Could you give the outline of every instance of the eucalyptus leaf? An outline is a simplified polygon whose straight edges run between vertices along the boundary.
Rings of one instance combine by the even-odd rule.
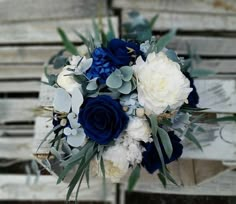
[[[149,22],[150,29],[152,29],[155,23],[158,18],[158,15],[154,15],[156,16],[153,16]]]
[[[173,147],[169,136],[167,132],[163,129],[158,127],[158,131],[160,138],[161,142],[168,157],[169,158],[171,158],[173,151]]]
[[[122,80],[120,76],[118,76],[116,72],[114,72],[107,78],[106,83],[106,85],[111,88],[116,89],[120,88],[122,85]]]
[[[133,71],[131,67],[127,66],[124,66],[120,68],[120,69],[122,76],[122,80],[126,81],[127,82],[131,80],[133,75]]]
[[[51,147],[50,151],[52,155],[54,155],[59,161],[63,158],[61,158],[61,154],[57,151],[55,147]]]
[[[161,171],[157,174],[158,176],[158,177],[162,184],[165,189],[167,185],[167,183],[166,178],[162,172]]]
[[[159,52],[168,45],[175,36],[176,34],[176,29],[172,29],[172,30],[163,36],[158,40],[156,45],[155,46],[155,52],[157,53]]]
[[[87,90],[92,91],[96,90],[98,87],[96,80],[93,80],[89,81],[89,82],[86,88]]]
[[[60,28],[57,29],[57,30],[61,38],[66,50],[72,54],[74,55],[78,55],[78,53],[77,49],[74,45],[68,38],[64,31]]]
[[[140,173],[141,169],[139,165],[137,165],[132,172],[129,178],[128,183],[128,191],[132,191],[134,188],[136,184],[137,183],[140,176]]]
[[[67,60],[67,58],[63,56],[60,56],[56,57],[54,61],[53,66],[55,69],[59,69],[63,67],[64,67],[65,64]]]
[[[193,77],[205,77],[210,75],[214,75],[217,73],[211,70],[203,69],[195,68],[190,71],[190,75]]]
[[[168,49],[165,53],[169,59],[170,59],[175,62],[180,63],[180,60],[177,55],[175,51],[170,49]]]
[[[193,134],[189,131],[187,131],[186,134],[184,134],[185,137],[193,143],[202,151],[203,151],[202,147],[199,142]]]
[[[122,86],[118,89],[119,92],[123,94],[129,94],[132,90],[132,85],[130,81],[126,82],[123,82]]]

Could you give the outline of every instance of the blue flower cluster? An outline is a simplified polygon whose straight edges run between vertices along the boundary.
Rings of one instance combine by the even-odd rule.
[[[128,42],[118,39],[114,39],[109,42],[107,47],[105,48],[101,47],[94,50],[92,54],[93,62],[92,66],[90,68],[86,73],[87,78],[89,79],[98,78],[98,80],[100,84],[104,84],[109,75],[116,69],[119,69],[120,67],[133,64],[137,57],[141,55],[142,55],[139,45],[133,42]]]

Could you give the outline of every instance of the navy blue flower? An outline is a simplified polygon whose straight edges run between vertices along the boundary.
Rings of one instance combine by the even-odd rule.
[[[100,84],[105,84],[106,80],[111,73],[123,66],[132,64],[136,59],[139,55],[142,55],[142,52],[141,52],[138,44],[132,42],[128,42],[118,39],[113,39],[108,43],[108,47],[106,48],[97,48],[93,51],[92,55],[93,61],[92,65],[90,68],[86,73],[87,78],[91,80],[92,79],[98,77],[98,80]]]
[[[146,151],[143,152],[143,156],[142,165],[150,174],[154,173],[156,170],[161,168],[162,166],[161,161],[155,146],[154,142],[150,143],[145,143],[143,146],[145,147]],[[173,148],[173,152],[171,158],[170,157],[169,159],[164,150],[164,148],[159,139],[160,145],[161,143],[161,148],[163,155],[165,164],[167,164],[178,159],[182,154],[183,147],[181,143],[180,142],[181,140],[175,135],[173,131],[169,131],[171,132],[168,132]]]
[[[138,56],[142,55],[142,53],[140,50],[140,45],[133,42],[128,42],[118,39],[112,39],[108,44],[107,51],[108,49],[108,54],[110,58],[113,65],[117,67],[119,67],[129,65],[134,62]]]
[[[92,65],[88,71],[87,71],[86,75],[90,80],[98,77],[99,82],[102,84],[104,84],[109,75],[117,68],[112,64],[109,56],[106,49],[102,48],[97,48],[93,51],[92,55],[93,61]]]
[[[188,99],[188,106],[193,107],[191,108],[196,108],[198,103],[199,103],[199,96],[197,92],[197,90],[194,84],[194,80],[193,79],[188,72],[185,72],[184,75],[189,79],[190,83],[190,87],[193,89],[191,93],[189,94]]]
[[[99,144],[107,144],[119,136],[122,131],[126,128],[129,119],[123,110],[122,107],[118,101],[114,100],[109,96],[102,95],[95,98],[87,98],[81,108],[79,115],[79,122],[82,126],[87,137]]]

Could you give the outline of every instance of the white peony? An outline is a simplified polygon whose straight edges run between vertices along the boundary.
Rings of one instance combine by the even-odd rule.
[[[137,141],[149,142],[151,135],[151,129],[146,119],[135,117],[134,118],[130,118],[127,129],[126,130],[128,137],[129,137]]]
[[[184,76],[180,69],[179,64],[173,61],[167,57],[165,53],[161,52],[157,54],[153,52],[148,55],[146,61],[143,61],[142,57],[138,57],[136,63],[133,67],[137,80],[138,97],[140,105],[144,106],[145,110],[152,113],[159,114],[163,113],[167,107],[174,110],[178,108],[187,100],[188,96],[192,90],[189,80]]]
[[[119,182],[122,177],[128,172],[129,164],[128,160],[127,159],[127,149],[123,146],[119,144],[115,144],[117,145],[108,148],[108,149],[103,155],[105,170],[105,174],[107,178],[110,178],[112,182]]]
[[[127,160],[131,163],[129,164],[133,165],[141,163],[142,159],[142,153],[144,149],[144,147],[143,149],[139,142],[135,142],[131,143],[128,147],[128,149]]]
[[[72,92],[74,88],[78,88],[81,89],[81,84],[80,84],[77,82],[75,80],[73,76],[73,72],[66,69],[69,67],[64,67],[66,68],[63,68],[62,72],[60,72],[57,78],[57,83],[60,87],[65,89],[68,93],[72,93]]]

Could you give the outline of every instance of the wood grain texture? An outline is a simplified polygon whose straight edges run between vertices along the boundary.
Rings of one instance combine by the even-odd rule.
[[[92,18],[85,19],[80,19],[62,20],[64,19],[58,20],[42,21],[28,22],[24,22],[8,24],[0,24],[1,29],[0,34],[0,44],[13,44],[17,43],[26,44],[37,43],[35,44],[46,43],[61,43],[61,39],[57,32],[57,28],[60,27],[65,31],[68,36],[70,40],[77,42],[82,42],[79,37],[75,34],[75,30],[81,33],[86,35],[88,32],[93,33],[92,24]],[[112,23],[117,34],[118,24],[118,19],[114,17],[111,17]],[[102,18],[102,23],[104,30],[108,30],[107,18]],[[4,35],[5,32],[8,35]]]
[[[158,186],[158,181],[153,178],[154,177],[150,178],[148,174],[144,175],[143,176],[141,181],[141,178],[136,186],[134,191],[138,192],[159,193],[167,194],[188,195],[212,195],[233,196],[235,195],[236,185],[236,175],[234,171],[230,170],[226,170],[218,174],[205,182],[198,185],[192,186],[177,186],[172,184],[168,184],[166,189],[160,183]],[[124,189],[126,189],[126,185],[125,184]]]
[[[34,80],[36,81],[31,80],[33,81],[21,81],[5,82],[6,81],[2,82],[0,80],[0,93],[26,93],[39,92],[40,88],[41,81],[40,83],[39,79],[38,81]]]
[[[21,0],[17,1],[11,0],[0,0],[0,22],[26,21],[39,20],[57,19],[74,18],[82,19],[83,18],[94,17],[103,15],[107,12],[106,7],[106,0],[69,0],[65,1],[61,0],[41,0],[36,3],[32,0]]]
[[[187,13],[167,12],[163,12],[149,11],[143,10],[140,12],[145,18],[150,19],[157,14],[159,15],[158,19],[155,24],[153,28],[155,30],[161,31],[162,30],[168,30],[171,28],[176,28],[183,31],[236,31],[236,23],[235,25],[236,20],[235,16],[227,15],[222,15],[194,14]],[[125,23],[128,19],[128,14],[131,10],[127,9],[123,9],[122,12],[122,19]]]
[[[32,150],[32,145],[33,139],[28,137],[0,137],[0,157],[5,159],[9,159],[28,160],[33,159]],[[1,173],[0,175],[1,177]]]
[[[1,115],[0,119],[0,123],[13,122],[21,122],[25,121],[25,122],[34,120],[34,109],[37,108],[38,104],[38,100],[36,99],[32,99],[22,98],[20,99],[0,99],[0,115]]]
[[[38,183],[34,183],[34,178],[31,177],[30,184],[25,183],[27,179],[26,175],[20,175],[14,174],[16,175],[0,175],[0,201],[9,200],[27,201],[26,200],[32,201],[36,200],[45,201],[65,201],[67,190],[67,185],[65,184],[56,185],[57,178],[50,176],[40,176]],[[87,188],[86,181],[83,181],[80,190],[79,201],[102,201],[103,199],[102,184],[102,180],[95,179],[91,179],[90,189]],[[106,200],[112,202],[114,201],[114,188],[111,184],[107,184],[108,191]],[[73,200],[75,197],[75,193],[73,193],[71,199]]]
[[[147,10],[159,12],[159,11],[174,12],[189,13],[193,13],[220,14],[231,14],[235,15],[236,13],[236,5],[234,0],[204,0],[200,1],[192,0],[180,0],[176,1],[170,0],[149,0],[145,1],[139,0],[128,0],[130,1],[122,0],[113,0],[113,4],[112,6],[116,8],[127,9],[134,9],[139,11],[142,10]]]

